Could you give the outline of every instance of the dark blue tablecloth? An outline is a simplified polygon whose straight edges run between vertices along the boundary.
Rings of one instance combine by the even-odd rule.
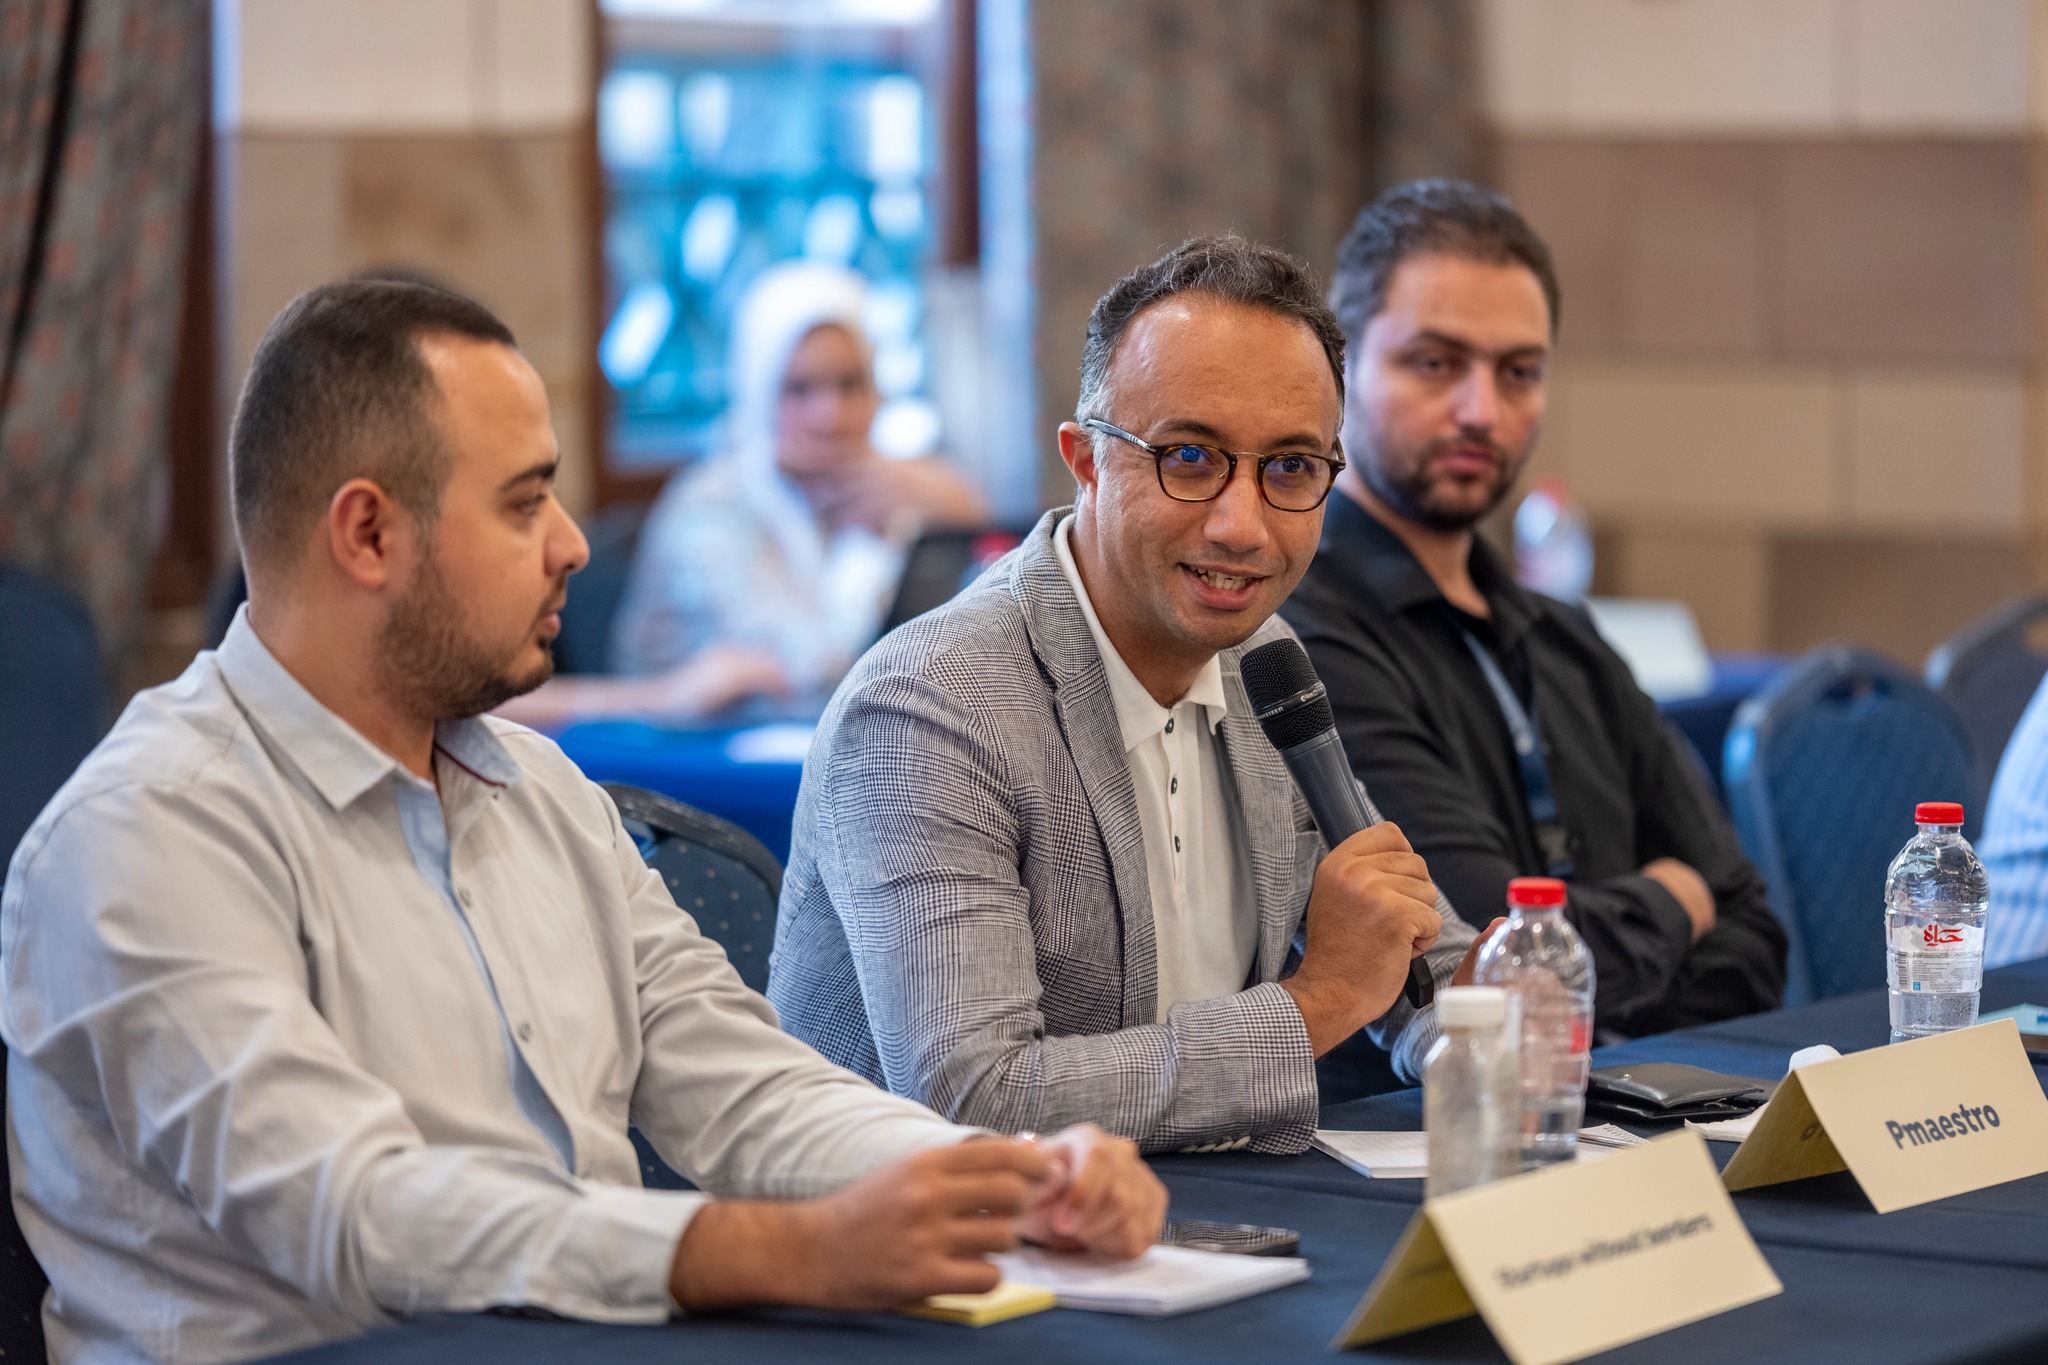
[[[359,1362],[486,1362],[490,1365],[694,1360],[884,1362],[940,1361],[1160,1363],[1329,1359],[1328,1344],[1416,1211],[1422,1182],[1366,1180],[1316,1152],[1294,1157],[1178,1156],[1155,1160],[1180,1216],[1287,1226],[1298,1230],[1315,1274],[1308,1283],[1163,1322],[1060,1310],[977,1330],[878,1315],[760,1312],[642,1329],[478,1317],[438,1318],[290,1357],[307,1365],[355,1365]],[[1737,1207],[1786,1289],[1783,1295],[1597,1357],[1617,1365],[1721,1365],[1725,1362],[1986,1363],[2048,1360],[2048,1177],[2039,1177],[1879,1217],[1845,1175],[1736,1195]],[[1826,1041],[1845,1051],[1884,1044],[1888,1031],[1882,994],[1851,997],[1601,1050],[1600,1064],[1656,1057],[1776,1079],[1795,1048]],[[1389,1361],[1500,1361],[1505,1358],[1476,1318],[1392,1341],[1354,1358]],[[1326,1127],[1419,1128],[1419,1093],[1410,1091],[1335,1106],[1323,1115]],[[2048,962],[1992,972],[1985,983],[1985,1009],[2048,1000]],[[1733,1147],[1712,1144],[1723,1162]]]
[[[592,781],[626,783],[655,791],[738,824],[760,839],[786,865],[791,843],[791,827],[802,771],[801,758],[786,755],[748,762],[734,756],[734,742],[755,727],[673,729],[637,722],[594,722],[571,727],[555,737],[565,752]]]

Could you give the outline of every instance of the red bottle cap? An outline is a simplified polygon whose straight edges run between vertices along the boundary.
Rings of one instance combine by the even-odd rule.
[[[1566,884],[1561,880],[1545,877],[1519,877],[1511,880],[1506,891],[1508,904],[1529,907],[1547,907],[1562,906],[1566,900]]]
[[[1945,825],[1961,825],[1964,821],[1964,808],[1960,803],[1946,802],[1923,802],[1915,805],[1915,823]]]

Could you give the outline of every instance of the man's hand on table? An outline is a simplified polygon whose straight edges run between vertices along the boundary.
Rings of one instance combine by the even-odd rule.
[[[987,1255],[1015,1248],[1024,1237],[1064,1249],[1097,1251],[1120,1259],[1135,1256],[1157,1239],[1167,1195],[1131,1143],[1083,1125],[1042,1140],[976,1139],[908,1156],[830,1196],[803,1202],[715,1201],[697,1212],[678,1245],[670,1276],[670,1294],[686,1311],[767,1303],[858,1311],[894,1307],[940,1293],[983,1292],[995,1287],[1001,1276]]]
[[[1327,855],[1317,870],[1306,916],[1306,943],[1296,972],[1281,982],[1300,1009],[1314,1055],[1320,1057],[1386,1011],[1400,995],[1413,959],[1432,948],[1443,927],[1426,865],[1394,823],[1384,822],[1356,833]]]

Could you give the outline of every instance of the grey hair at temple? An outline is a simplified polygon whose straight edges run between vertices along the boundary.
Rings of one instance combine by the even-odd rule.
[[[1314,334],[1330,363],[1341,401],[1344,389],[1344,335],[1308,267],[1287,253],[1233,234],[1193,238],[1157,260],[1120,278],[1095,304],[1088,323],[1075,420],[1109,419],[1109,369],[1119,344],[1132,321],[1147,308],[1180,294],[1198,294],[1298,321]]]

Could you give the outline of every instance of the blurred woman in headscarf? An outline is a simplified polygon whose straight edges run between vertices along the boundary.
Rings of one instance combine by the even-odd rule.
[[[879,403],[862,315],[867,290],[860,276],[838,267],[800,261],[772,267],[753,282],[736,311],[731,338],[726,450],[672,478],[649,514],[610,640],[614,679],[560,678],[506,713],[535,724],[609,712],[703,714],[752,696],[810,695],[827,691],[873,639],[901,573],[908,544],[923,529],[980,525],[988,511],[978,492],[942,460],[885,458],[868,440]]]

